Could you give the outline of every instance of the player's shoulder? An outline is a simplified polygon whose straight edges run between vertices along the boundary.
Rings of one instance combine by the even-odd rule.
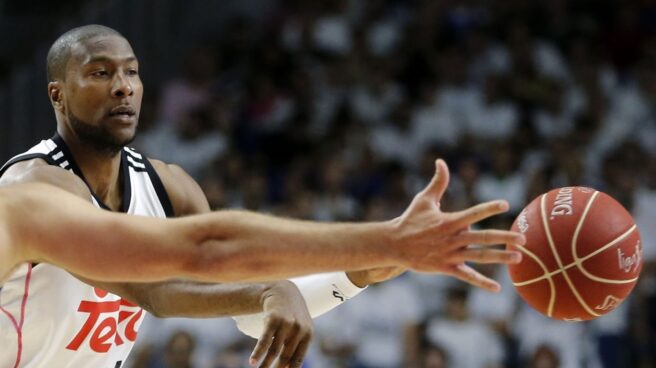
[[[8,184],[32,182],[48,182],[48,181],[64,177],[75,176],[74,174],[60,167],[51,165],[42,158],[35,158],[15,163],[6,169],[6,170],[0,178],[0,183]]]
[[[173,164],[167,163],[163,161],[149,157],[148,160],[159,175],[172,175],[175,171],[179,170],[183,169],[177,165]]]
[[[23,173],[32,169],[50,166],[43,158],[34,158],[26,160],[15,163],[7,168],[3,177],[7,175],[12,175]]]
[[[182,167],[155,159],[147,158],[160,178],[172,203],[176,215],[178,216],[202,212],[206,211],[207,202],[203,193],[199,185]]]
[[[84,182],[77,176],[73,173],[58,166],[51,165],[41,158],[32,159],[16,163],[9,167],[0,178],[0,186],[19,184],[29,184],[33,183],[48,184],[67,191],[84,198],[90,198],[90,191]],[[46,188],[38,185],[34,188]]]
[[[180,186],[184,185],[186,181],[193,180],[180,166],[174,164],[170,164],[156,159],[148,158],[155,171],[162,181],[165,186]]]

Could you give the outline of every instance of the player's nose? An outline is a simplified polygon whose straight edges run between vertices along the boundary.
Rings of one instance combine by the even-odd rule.
[[[114,82],[112,88],[112,95],[115,97],[119,97],[132,96],[134,92],[133,87],[128,78],[118,75],[114,78]]]

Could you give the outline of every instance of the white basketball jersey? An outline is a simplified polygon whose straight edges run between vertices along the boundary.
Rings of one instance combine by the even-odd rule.
[[[90,286],[80,281],[64,270],[45,264],[23,264],[0,289],[0,368],[74,367],[117,368],[122,366],[134,344],[138,330],[145,313],[142,309],[129,303],[118,296]],[[161,181],[147,159],[132,149],[126,148],[121,153],[121,167],[123,179],[123,197],[122,212],[134,215],[162,217],[172,216],[171,204]],[[9,166],[22,161],[39,158],[76,174],[85,180],[61,137],[56,135],[51,139],[43,141],[25,153],[14,157],[0,169],[0,177]],[[100,208],[107,208],[94,194],[93,203]]]

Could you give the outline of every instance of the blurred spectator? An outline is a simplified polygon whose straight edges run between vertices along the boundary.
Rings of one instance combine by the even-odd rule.
[[[391,79],[385,65],[377,64],[363,66],[360,75],[360,83],[353,88],[353,92],[350,101],[355,117],[361,121],[370,124],[379,124],[383,123],[401,102],[403,98],[400,88]]]
[[[505,198],[509,203],[511,213],[517,213],[523,208],[525,203],[526,189],[527,184],[523,176],[518,170],[519,160],[512,147],[504,144],[500,144],[491,153],[491,172],[483,174],[477,182],[474,191],[476,195],[477,202],[493,200],[499,198]]]
[[[404,277],[400,277],[394,280],[370,286],[362,295],[340,307],[338,313],[330,313],[317,320],[317,340],[324,346],[331,344],[330,352],[350,350],[353,352],[351,367],[363,368],[410,367],[417,363],[407,360],[416,358],[408,354],[414,350],[414,346],[410,347],[407,343],[414,343],[409,338],[415,336],[422,312],[419,297],[411,283]],[[350,322],[348,327],[343,324],[346,319]],[[348,335],[343,331],[336,330],[348,329]],[[320,367],[334,366],[329,364]],[[349,342],[351,347],[347,348]]]
[[[422,83],[420,87],[419,100],[412,114],[412,129],[416,145],[423,147],[435,144],[438,144],[449,149],[456,147],[461,137],[465,130],[465,126],[452,114],[438,102],[438,86],[434,81],[427,80]]]
[[[510,56],[507,49],[503,44],[492,38],[489,31],[483,28],[475,28],[467,36],[466,44],[469,54],[472,55],[468,73],[472,81],[480,85],[489,76],[506,76],[510,72],[511,66]]]
[[[476,94],[476,100],[471,109],[467,111],[467,133],[477,139],[486,140],[508,140],[512,137],[516,130],[519,122],[519,112],[517,107],[510,101],[504,97],[503,84],[504,80],[497,76],[493,75],[489,75],[485,80],[481,93]]]
[[[488,368],[501,367],[504,359],[503,346],[500,337],[483,322],[471,318],[467,308],[468,300],[468,290],[461,288],[453,288],[447,291],[447,297],[445,304],[444,317],[436,316],[428,320],[426,328],[426,335],[431,344],[444,347],[449,358],[449,362],[453,367],[472,368]]]
[[[171,80],[163,87],[157,120],[161,122],[173,123],[177,123],[192,111],[207,104],[210,99],[210,88],[215,81],[217,74],[217,70],[218,62],[216,54],[209,48],[203,47],[199,47],[188,52],[182,66],[182,73],[180,78]]]
[[[405,15],[403,10],[401,4],[391,4],[391,6],[389,1],[381,0],[366,1],[363,12],[365,17],[362,21],[362,25],[366,30],[367,51],[375,56],[389,56],[395,51],[402,39],[402,27],[405,20]]]
[[[332,1],[323,1],[324,8],[321,16],[317,19],[312,32],[315,48],[324,52],[339,54],[347,54],[351,51],[352,45],[352,30],[348,12],[349,1],[344,0],[336,0]]]
[[[643,162],[642,175],[641,184],[636,188],[632,202],[634,206],[632,210],[636,224],[640,230],[642,240],[644,248],[644,260],[647,262],[656,263],[656,227],[652,225],[655,218],[656,220],[656,157],[652,157]]]
[[[169,339],[165,347],[164,356],[164,368],[192,368],[193,366],[191,358],[195,348],[195,342],[192,336],[185,332],[180,331],[173,334]]]
[[[540,345],[535,351],[528,366],[530,368],[557,368],[561,367],[559,358],[555,351],[546,345]]]
[[[633,306],[634,298],[630,298],[624,302],[612,313],[591,322],[590,325],[593,330],[598,356],[604,367],[611,367],[627,365],[637,365],[637,360],[629,344],[629,339],[626,337],[630,327],[630,312]]]
[[[567,136],[574,129],[575,121],[582,108],[581,96],[576,96],[576,90],[568,90],[562,82],[552,79],[543,81],[544,94],[541,99],[540,104],[540,108],[536,110],[533,120],[536,130],[541,138],[546,139],[550,139]]]
[[[188,112],[181,120],[171,125],[163,125],[142,135],[139,139],[139,144],[146,154],[171,163],[178,164],[193,176],[198,177],[209,164],[221,156],[227,149],[227,143],[225,135],[217,129],[215,122],[207,109],[203,108],[198,110]]]
[[[520,312],[513,321],[513,332],[519,342],[520,361],[529,362],[537,350],[543,345],[550,346],[560,363],[559,368],[574,368],[585,366],[586,362],[596,361],[596,353],[590,348],[591,344],[589,332],[583,323],[571,323],[551,320],[533,310],[527,304],[521,304]]]
[[[231,319],[214,319],[210,320],[179,318],[171,318],[159,319],[148,315],[142,324],[139,333],[139,338],[135,347],[135,354],[130,359],[134,368],[151,367],[155,364],[154,368],[163,366],[161,357],[165,356],[164,351],[171,350],[172,360],[181,359],[188,353],[188,359],[192,367],[203,368],[207,367],[214,358],[216,353],[236,344],[247,342],[251,349],[255,341],[239,333]],[[175,335],[181,335],[177,338],[173,339]]]
[[[314,214],[313,218],[322,221],[348,221],[357,218],[359,210],[357,202],[346,193],[347,168],[343,162],[335,160],[324,162],[322,169],[319,174],[319,195],[314,204]]]
[[[448,357],[446,351],[440,347],[436,345],[432,344],[427,344],[422,350],[419,368],[445,368],[449,367],[449,362]]]
[[[470,82],[467,68],[469,60],[464,52],[455,46],[451,46],[438,54],[434,55],[434,62],[435,74],[439,76],[441,81],[441,85],[437,95],[439,106],[452,116],[458,123],[463,124],[466,122],[466,116],[476,104],[478,88]]]
[[[398,106],[392,114],[387,122],[376,126],[371,129],[371,139],[370,143],[373,150],[376,155],[388,161],[400,161],[405,167],[413,167],[418,163],[421,156],[423,147],[418,140],[413,131],[410,106],[406,103]]]
[[[209,176],[205,176],[199,183],[208,201],[209,206],[213,210],[219,210],[228,207],[227,196],[225,185],[221,179],[215,177]]]
[[[208,368],[243,368],[248,360],[251,352],[252,344],[245,344],[242,340],[223,349],[218,350],[214,360]]]

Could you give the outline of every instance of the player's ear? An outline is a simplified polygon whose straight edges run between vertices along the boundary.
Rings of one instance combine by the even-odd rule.
[[[53,81],[48,83],[48,92],[49,98],[54,109],[61,111],[64,107],[63,100],[63,87],[60,81]]]

